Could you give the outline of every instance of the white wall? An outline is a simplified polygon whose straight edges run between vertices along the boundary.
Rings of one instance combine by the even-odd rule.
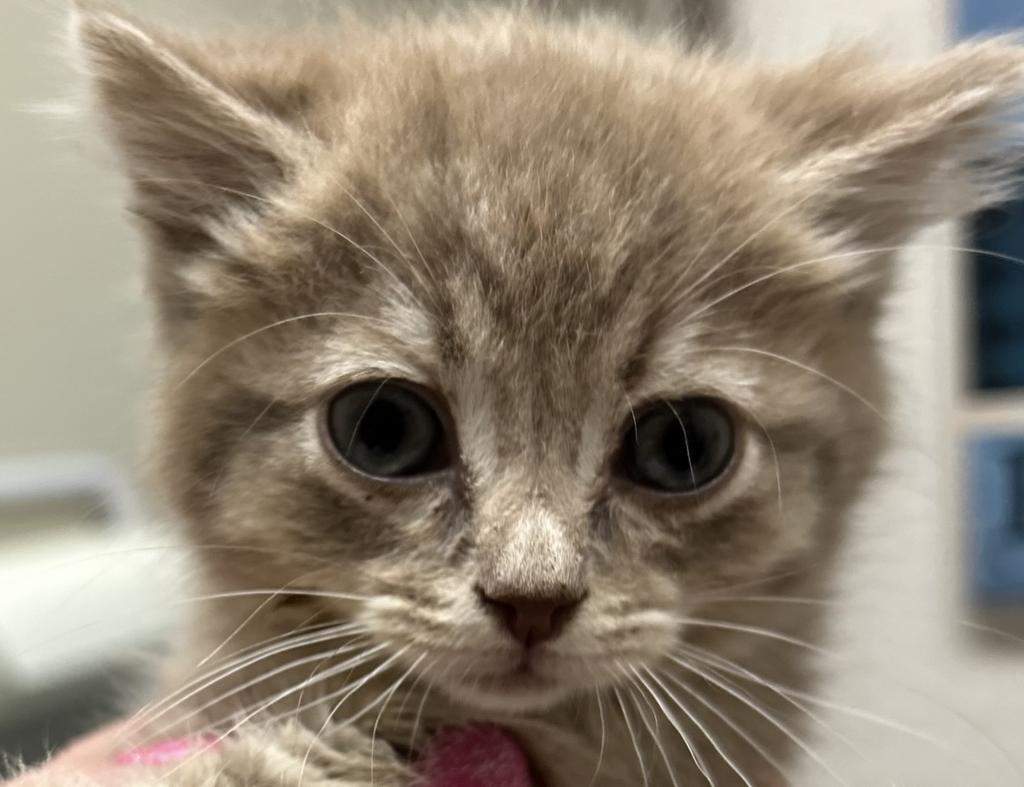
[[[860,756],[829,732],[821,735],[822,753],[853,784],[942,785],[1024,785],[1024,650],[1004,638],[985,645],[963,621],[980,617],[965,600],[964,525],[954,469],[956,460],[952,411],[958,372],[954,359],[957,338],[956,307],[963,295],[958,286],[960,256],[950,250],[922,248],[906,253],[900,265],[900,287],[885,328],[898,385],[895,421],[897,447],[886,462],[883,476],[861,510],[846,563],[834,619],[836,636],[832,646],[842,657],[833,663],[827,695],[855,708],[907,725],[933,742],[843,713],[828,713],[827,722],[856,743]],[[840,41],[865,40],[898,61],[921,60],[945,46],[951,33],[952,11],[940,0],[735,0],[734,21],[738,30],[738,47],[765,60],[782,62],[808,56]],[[956,233],[947,228],[926,234],[917,243],[942,246],[957,243]],[[800,783],[808,785],[831,783],[820,768],[807,762]]]
[[[128,464],[131,460],[142,385],[141,310],[134,292],[138,253],[131,234],[123,221],[113,181],[78,156],[67,130],[27,110],[32,104],[63,96],[69,77],[53,55],[58,27],[54,8],[48,4],[9,0],[0,5],[0,152],[3,176],[0,182],[0,219],[3,223],[3,249],[0,268],[0,457],[53,452],[102,452]]]
[[[0,213],[3,242],[0,271],[0,459],[54,453],[99,453],[130,471],[137,455],[146,369],[145,306],[140,295],[141,251],[123,210],[121,191],[101,147],[84,141],[78,127],[29,110],[34,106],[68,97],[74,81],[60,51],[66,5],[62,0],[1,0],[0,11]],[[256,19],[283,4],[270,0],[136,0],[120,3],[145,17],[168,18],[183,26],[207,27],[214,19]]]

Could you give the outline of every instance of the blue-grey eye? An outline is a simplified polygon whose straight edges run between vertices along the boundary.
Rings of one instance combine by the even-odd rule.
[[[371,476],[388,479],[413,477],[442,469],[448,462],[444,429],[435,410],[423,397],[405,385],[389,382],[372,382],[357,385],[342,391],[329,403],[326,416],[327,432],[335,450],[354,469]]]
[[[660,492],[681,494],[695,492],[715,481],[730,467],[735,451],[735,431],[732,417],[724,406],[709,398],[696,397],[654,403],[637,414],[635,423],[631,420],[620,452],[622,473],[634,483]]]

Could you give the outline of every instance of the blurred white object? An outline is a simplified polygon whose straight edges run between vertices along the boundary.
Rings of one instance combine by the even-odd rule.
[[[103,514],[103,524],[118,525],[138,519],[133,496],[128,483],[114,465],[102,456],[94,455],[53,456],[0,461],[0,506],[42,504],[65,500],[83,499]]]
[[[106,460],[89,457],[61,457],[0,464],[0,715],[0,721],[19,715],[35,697],[134,659],[152,649],[174,625],[177,575],[185,557],[179,544],[141,524],[128,482]]]

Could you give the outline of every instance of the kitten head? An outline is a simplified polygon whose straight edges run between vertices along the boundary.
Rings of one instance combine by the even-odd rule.
[[[396,22],[376,29],[351,19],[339,31],[202,45],[156,34],[109,12],[80,13],[75,26],[100,104],[134,187],[133,207],[149,240],[164,359],[159,447],[163,485],[197,543],[248,549],[201,552],[223,589],[280,587],[316,594],[320,607],[365,625],[385,651],[425,672],[458,700],[508,711],[539,708],[648,664],[703,630],[686,621],[712,594],[783,575],[819,574],[841,534],[841,523],[879,448],[884,387],[873,329],[894,249],[921,226],[991,201],[1003,183],[999,168],[977,164],[996,137],[998,115],[1021,88],[1022,50],[1000,43],[965,45],[928,66],[898,70],[849,52],[769,75],[594,21],[569,26],[515,12]]]

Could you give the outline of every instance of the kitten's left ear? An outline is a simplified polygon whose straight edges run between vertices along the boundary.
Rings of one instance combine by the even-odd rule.
[[[257,102],[240,89],[237,71],[218,70],[218,60],[194,45],[149,30],[123,16],[78,0],[71,17],[71,38],[94,89],[102,115],[112,133],[135,189],[134,209],[156,233],[158,241],[171,250],[189,252],[209,244],[217,222],[241,206],[258,209],[260,196],[288,177],[308,153],[309,135]]]
[[[823,228],[862,248],[902,244],[918,228],[984,207],[1006,197],[1022,158],[1010,155],[1008,112],[1024,94],[1024,47],[998,39],[959,46],[930,64],[911,68],[878,64],[857,50],[828,55],[813,63],[757,82],[755,94],[766,114],[781,124],[786,140],[784,177],[799,187]]]

